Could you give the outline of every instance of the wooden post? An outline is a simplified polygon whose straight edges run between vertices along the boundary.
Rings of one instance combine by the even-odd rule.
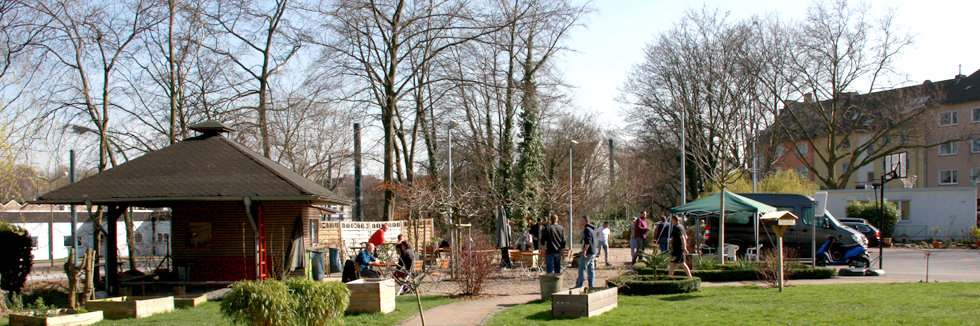
[[[118,238],[118,227],[117,225],[118,219],[125,211],[127,207],[123,206],[110,206],[109,209],[107,219],[108,228],[107,232],[106,275],[106,283],[107,293],[114,295],[118,294],[118,246],[117,242]]]

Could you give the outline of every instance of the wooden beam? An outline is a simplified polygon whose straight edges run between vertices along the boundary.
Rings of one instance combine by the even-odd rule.
[[[106,271],[106,280],[107,292],[111,295],[118,295],[118,247],[117,242],[118,238],[117,233],[118,231],[117,222],[119,218],[126,210],[128,206],[109,206],[106,222],[108,226],[107,234]]]

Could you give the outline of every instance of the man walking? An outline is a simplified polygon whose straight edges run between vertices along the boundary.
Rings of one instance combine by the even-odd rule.
[[[670,217],[672,228],[670,231],[670,243],[671,255],[673,259],[670,263],[668,270],[668,275],[673,277],[674,270],[679,263],[682,266],[688,277],[692,277],[692,275],[689,267],[686,263],[686,257],[688,250],[686,245],[687,241],[686,229],[679,221],[678,217],[675,215]]]
[[[559,223],[558,215],[553,215],[551,219],[551,224],[543,227],[541,243],[545,250],[546,273],[561,273],[561,254],[566,245],[564,231],[563,227]]]
[[[603,253],[604,249],[605,259],[605,265],[610,266],[608,259],[609,252],[608,239],[611,232],[608,222],[604,222],[603,225],[596,230],[598,240],[597,249],[597,255]]]
[[[633,237],[630,242],[633,242],[636,249],[632,257],[632,263],[635,264],[639,255],[644,251],[645,247],[645,243],[649,229],[646,219],[648,216],[648,212],[644,211],[636,220],[633,225]]]
[[[577,279],[575,288],[582,288],[587,272],[588,284],[590,288],[594,287],[594,281],[595,277],[594,268],[595,268],[594,263],[596,252],[596,246],[597,242],[595,226],[589,222],[587,215],[581,218],[581,224],[583,227],[583,231],[582,250],[580,254],[580,259]]]

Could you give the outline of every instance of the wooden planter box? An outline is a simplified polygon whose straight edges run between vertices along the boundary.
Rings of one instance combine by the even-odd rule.
[[[192,308],[207,302],[207,295],[174,295],[173,298],[175,308]],[[126,297],[132,300],[146,300],[151,299],[166,298],[159,296],[132,296],[130,297]]]
[[[618,288],[614,287],[603,290],[587,294],[582,294],[583,288],[577,288],[552,294],[552,313],[554,318],[569,318],[590,317],[598,315],[611,310],[618,306]]]
[[[9,315],[9,326],[81,326],[94,324],[103,320],[103,311],[94,311],[92,312],[64,315],[52,317],[37,317],[14,314]]]
[[[352,281],[345,284],[351,292],[350,303],[346,311],[349,312],[381,312],[385,314],[395,311],[395,281],[392,279],[376,279],[369,278]]]
[[[175,310],[174,297],[169,296],[167,297],[117,297],[98,300],[88,301],[85,306],[86,309],[91,311],[98,310],[104,311],[104,318],[109,319],[138,318],[142,318],[161,313]]]

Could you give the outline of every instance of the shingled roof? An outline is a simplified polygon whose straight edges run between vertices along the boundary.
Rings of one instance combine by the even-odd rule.
[[[247,197],[253,200],[307,200],[318,203],[349,204],[348,200],[306,178],[220,134],[232,130],[214,121],[208,121],[190,127],[203,134],[182,141],[165,148],[151,152],[75,183],[40,196],[34,203],[71,204],[82,204],[89,200],[92,204],[126,203],[151,207],[177,201],[217,201],[242,200]]]

